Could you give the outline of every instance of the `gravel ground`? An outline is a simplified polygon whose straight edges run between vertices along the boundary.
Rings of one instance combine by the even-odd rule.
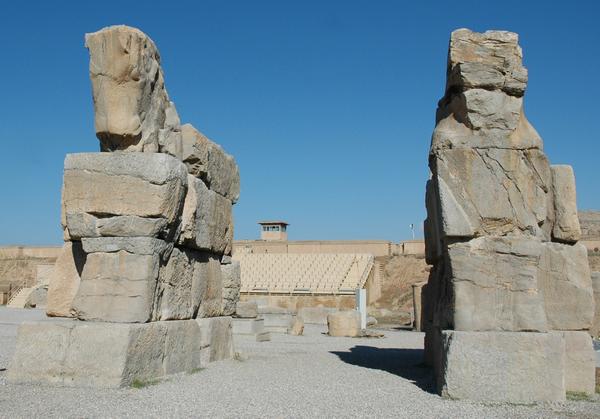
[[[444,400],[431,392],[432,381],[429,370],[421,366],[423,334],[403,331],[385,330],[385,339],[332,338],[322,334],[324,328],[307,326],[304,336],[273,335],[272,342],[259,343],[246,339],[236,341],[237,350],[242,353],[241,359],[214,363],[200,372],[175,376],[161,383],[140,389],[102,390],[79,388],[46,387],[30,385],[8,385],[5,380],[5,372],[0,372],[0,417],[150,417],[391,417],[454,417],[458,418],[523,417],[575,417],[579,418],[600,417],[600,402],[573,402],[534,405],[488,404]],[[14,348],[15,324],[24,319],[30,319],[44,315],[36,310],[9,311],[0,308],[0,369],[5,368]]]

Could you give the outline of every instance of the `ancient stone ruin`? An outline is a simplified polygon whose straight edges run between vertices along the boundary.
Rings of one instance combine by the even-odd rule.
[[[157,379],[171,374],[198,369],[210,361],[232,357],[231,318],[239,298],[240,276],[239,263],[231,261],[233,230],[232,207],[239,197],[239,173],[234,159],[190,125],[181,125],[177,112],[166,91],[157,48],[151,39],[139,30],[123,26],[114,26],[86,35],[95,113],[95,126],[102,153],[68,154],[65,160],[62,199],[62,221],[65,242],[49,288],[47,314],[56,318],[21,326],[14,358],[7,377],[13,382],[55,383],[59,385],[117,387]]]
[[[427,185],[426,258],[433,267],[426,290],[428,304],[423,308],[426,333],[426,360],[434,367],[439,393],[450,398],[525,402],[547,400],[564,400],[566,391],[594,393],[594,353],[588,332],[594,312],[594,302],[586,249],[578,242],[581,233],[577,216],[574,173],[569,165],[550,165],[542,147],[542,139],[523,114],[523,99],[528,77],[516,34],[500,31],[477,33],[461,29],[452,33],[449,48],[446,93],[439,103],[429,157],[431,177]]]

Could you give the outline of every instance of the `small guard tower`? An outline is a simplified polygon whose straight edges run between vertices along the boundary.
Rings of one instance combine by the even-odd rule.
[[[270,241],[287,241],[287,229],[288,223],[283,221],[263,221],[258,223],[261,227],[261,240]]]

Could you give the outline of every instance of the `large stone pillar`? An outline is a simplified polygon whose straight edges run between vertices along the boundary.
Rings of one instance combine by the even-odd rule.
[[[29,382],[75,386],[118,387],[158,379],[176,373],[198,369],[208,362],[233,357],[231,318],[239,297],[240,269],[231,259],[233,233],[232,206],[239,197],[239,171],[234,159],[190,125],[181,126],[177,112],[166,91],[158,51],[153,41],[138,29],[115,25],[85,36],[90,55],[90,72],[94,102],[96,131],[102,153],[68,154],[65,160],[62,199],[62,221],[65,244],[50,284],[47,313],[52,319],[22,325],[18,333],[16,350],[7,375],[10,382]]]
[[[570,166],[551,166],[542,148],[542,140],[523,113],[523,101],[528,75],[522,64],[522,54],[517,34],[501,31],[479,33],[460,28],[452,33],[449,47],[446,93],[439,103],[429,156],[431,177],[427,184],[425,233],[427,261],[434,265],[427,286],[427,305],[424,309],[426,336],[426,361],[434,367],[439,392],[446,397],[493,401],[524,402],[565,399],[565,392],[572,390],[593,393],[594,389],[586,378],[584,387],[572,388],[573,375],[595,368],[587,356],[579,356],[583,361],[575,369],[566,352],[576,347],[579,353],[590,353],[592,343],[578,335],[590,328],[594,311],[594,302],[586,251],[578,242],[580,235],[575,196],[575,177]]]

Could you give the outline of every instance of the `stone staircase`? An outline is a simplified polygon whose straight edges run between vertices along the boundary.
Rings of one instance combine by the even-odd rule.
[[[34,289],[33,287],[23,287],[12,296],[7,303],[7,307],[14,308],[24,308],[28,298]]]

